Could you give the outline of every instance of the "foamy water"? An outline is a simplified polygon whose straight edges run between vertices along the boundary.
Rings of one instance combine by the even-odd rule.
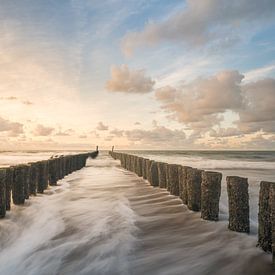
[[[132,173],[121,168],[118,163],[102,152],[96,160],[89,160],[86,167],[64,178],[57,187],[49,188],[45,194],[30,198],[25,206],[14,206],[5,219],[0,221],[0,274],[27,274],[154,274],[267,274],[271,274],[271,256],[256,248],[257,239],[256,235],[240,234],[227,230],[226,211],[221,216],[222,220],[218,222],[201,221],[199,213],[194,213],[188,210],[179,199],[171,195],[165,190],[152,187],[146,182]]]

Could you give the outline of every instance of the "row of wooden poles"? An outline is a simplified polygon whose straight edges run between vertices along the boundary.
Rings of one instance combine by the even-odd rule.
[[[179,196],[184,204],[192,211],[201,211],[201,219],[212,221],[219,221],[219,204],[221,192],[222,173],[211,171],[206,171],[182,165],[159,162],[141,157],[124,153],[110,151],[109,154],[115,159],[120,160],[122,167],[149,181],[152,186],[157,186],[161,188],[166,188],[172,195]],[[228,198],[229,218],[228,228],[233,231],[250,233],[249,207],[249,201],[248,182],[247,178],[232,176],[226,176]],[[273,256],[273,265],[275,268],[275,183],[262,181],[260,185],[258,224],[258,246],[267,252],[272,252]]]
[[[88,157],[94,158],[98,155],[98,151],[78,154],[56,156],[46,160],[39,161],[2,168],[0,168],[0,218],[4,218],[6,214],[11,208],[11,204],[18,205],[24,204],[26,199],[29,199],[30,194],[35,196],[38,193],[43,193],[48,188],[48,184],[52,186],[57,185],[57,181],[62,179],[67,175],[86,166],[86,161]]]

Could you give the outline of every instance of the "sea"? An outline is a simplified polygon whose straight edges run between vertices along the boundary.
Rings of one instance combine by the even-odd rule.
[[[0,220],[0,275],[95,274],[171,275],[175,274],[202,275],[237,275],[272,274],[271,255],[262,251],[257,245],[257,224],[259,185],[262,180],[275,182],[275,151],[162,151],[121,151],[164,162],[186,165],[201,169],[221,172],[223,175],[220,205],[220,220],[216,222],[201,220],[199,212],[192,212],[176,197],[170,194],[164,189],[150,186],[148,182],[121,167],[118,160],[113,160],[106,151],[101,151],[96,159],[88,159],[86,167],[67,176],[59,182],[57,186],[48,188],[45,193],[30,197],[23,206],[12,205],[12,210],[8,212],[6,218]],[[225,178],[229,175],[247,177],[249,184],[251,233],[247,234],[228,231],[228,211]],[[4,167],[48,158],[53,155],[70,154],[75,152],[59,151],[50,152],[42,151],[32,151],[30,152],[0,152],[0,166]]]

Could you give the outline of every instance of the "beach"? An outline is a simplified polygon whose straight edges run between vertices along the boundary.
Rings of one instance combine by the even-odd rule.
[[[121,168],[118,161],[111,159],[106,152],[100,152],[98,159],[89,159],[85,168],[75,172],[58,182],[58,186],[49,188],[44,194],[31,197],[24,206],[12,206],[12,210],[0,224],[0,274],[148,274],[272,274],[271,255],[256,247],[257,241],[256,229],[257,225],[257,194],[259,187],[259,180],[272,179],[274,153],[253,153],[242,153],[242,161],[235,153],[228,156],[224,153],[187,152],[137,151],[131,153],[173,163],[188,164],[195,167],[220,171],[225,174],[248,176],[250,186],[249,191],[250,197],[252,231],[249,235],[228,231],[227,226],[227,215],[226,194],[223,186],[220,208],[220,222],[202,221],[199,214],[189,210],[182,204],[180,199],[169,194],[166,190],[151,186],[145,181],[134,174]],[[52,152],[26,153],[16,153],[17,159],[27,160],[43,158],[52,154]],[[7,153],[2,153],[1,159],[7,165]],[[8,153],[11,163],[13,153]]]

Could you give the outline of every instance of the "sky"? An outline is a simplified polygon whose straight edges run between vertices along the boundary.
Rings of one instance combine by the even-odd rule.
[[[0,150],[19,150],[90,149],[98,145],[102,149],[109,149],[113,145],[118,149],[156,149],[275,150],[275,0],[267,0],[127,0],[0,0]]]

